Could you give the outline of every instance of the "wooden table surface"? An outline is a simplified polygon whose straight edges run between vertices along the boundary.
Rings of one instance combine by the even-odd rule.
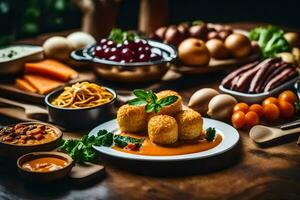
[[[234,199],[238,200],[251,199],[300,199],[300,149],[296,144],[296,137],[290,138],[267,147],[259,147],[250,140],[248,135],[248,131],[239,131],[240,135],[240,142],[236,147],[226,154],[213,158],[201,161],[193,161],[182,163],[171,163],[162,165],[155,163],[142,163],[127,162],[123,160],[111,160],[107,158],[103,158],[103,162],[106,167],[106,176],[101,179],[87,185],[83,185],[77,186],[67,181],[48,185],[40,184],[33,184],[22,181],[13,166],[7,166],[5,160],[0,160],[0,199],[16,200],[21,199],[114,199],[179,199]],[[200,88],[207,87],[217,88],[219,82],[225,73],[221,72],[209,75],[199,76],[191,76],[172,81],[161,87],[163,89],[167,88],[177,90],[183,97],[186,102],[194,91]],[[256,25],[252,23],[235,23],[234,26],[241,28],[248,29]],[[6,124],[12,122],[8,119],[0,116],[0,124]],[[44,39],[46,36],[40,37]]]

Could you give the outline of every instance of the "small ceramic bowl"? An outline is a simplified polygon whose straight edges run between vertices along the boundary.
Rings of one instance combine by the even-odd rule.
[[[26,122],[24,123],[18,123],[28,125],[33,124],[40,124],[48,126],[52,128],[55,132],[57,136],[57,137],[50,141],[45,143],[37,144],[9,144],[11,143],[0,142],[0,156],[15,160],[21,156],[28,153],[33,152],[42,151],[46,151],[54,149],[60,144],[63,134],[60,129],[52,125],[47,123],[37,122]],[[9,125],[12,126],[14,125]]]
[[[0,60],[0,75],[14,75],[22,72],[24,68],[24,64],[27,62],[31,62],[40,60],[44,58],[43,49],[43,48],[39,46],[27,45],[12,45],[14,46],[10,46],[0,49],[0,53],[1,55],[12,54],[12,55],[6,59]]]
[[[112,88],[103,87],[113,95],[113,99],[108,103],[93,107],[81,108],[64,108],[53,105],[51,102],[56,98],[65,90],[61,88],[52,92],[45,97],[45,102],[47,106],[49,112],[50,120],[51,121],[69,130],[84,130],[95,126],[100,123],[108,120],[107,118],[113,111],[114,107],[114,103],[117,97],[116,93]]]
[[[74,166],[74,162],[72,158],[68,155],[64,153],[56,152],[34,152],[24,155],[17,160],[17,164],[18,170],[21,175],[25,180],[34,181],[48,182],[57,180],[61,179],[65,177],[69,174],[71,170]],[[31,160],[40,158],[44,158],[45,157],[52,157],[61,159],[66,161],[67,165],[60,169],[48,172],[42,172],[32,171],[23,167],[24,163]]]

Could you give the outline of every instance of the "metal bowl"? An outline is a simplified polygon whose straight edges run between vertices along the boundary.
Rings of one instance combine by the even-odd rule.
[[[107,121],[107,117],[113,112],[114,107],[114,103],[117,97],[116,93],[112,88],[103,87],[113,95],[113,99],[109,102],[98,106],[83,108],[66,108],[55,106],[51,102],[63,92],[63,88],[58,89],[48,94],[45,98],[45,103],[47,106],[50,118],[50,121],[63,127],[69,130],[83,130],[91,128],[102,122]]]
[[[97,74],[104,79],[118,82],[129,83],[138,83],[154,81],[160,80],[166,73],[169,69],[172,63],[177,57],[177,52],[175,48],[171,46],[157,41],[151,40],[147,40],[149,45],[153,47],[153,51],[159,53],[163,58],[160,60],[149,62],[125,63],[116,62],[97,58],[92,55],[92,53],[96,45],[95,44],[80,50],[73,51],[70,56],[73,59],[77,61],[88,61],[93,66],[96,73]]]

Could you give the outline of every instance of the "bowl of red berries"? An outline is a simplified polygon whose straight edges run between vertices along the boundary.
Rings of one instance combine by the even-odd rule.
[[[96,74],[97,74],[104,79],[113,81],[131,83],[155,81],[160,80],[166,73],[177,57],[177,52],[175,48],[169,45],[153,40],[143,38],[132,32],[127,32],[120,29],[113,29],[108,38],[103,38],[97,43],[80,50],[73,51],[71,54],[71,58],[77,61],[87,61],[94,67]]]

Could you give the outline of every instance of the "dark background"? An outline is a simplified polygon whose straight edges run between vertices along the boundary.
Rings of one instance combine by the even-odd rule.
[[[292,0],[278,0],[274,1],[258,0],[239,0],[241,1],[233,0],[232,1],[226,0],[169,0],[169,24],[173,24],[185,21],[191,21],[200,19],[207,22],[235,22],[242,21],[263,22],[295,28],[300,27],[300,1]],[[6,44],[14,40],[27,37],[32,37],[41,33],[47,32],[58,31],[67,29],[80,27],[81,20],[81,14],[77,8],[72,5],[72,0],[0,0],[0,44]],[[117,25],[122,28],[127,29],[136,29],[138,22],[139,0],[123,0],[117,20]],[[161,12],[159,9],[157,12]]]

